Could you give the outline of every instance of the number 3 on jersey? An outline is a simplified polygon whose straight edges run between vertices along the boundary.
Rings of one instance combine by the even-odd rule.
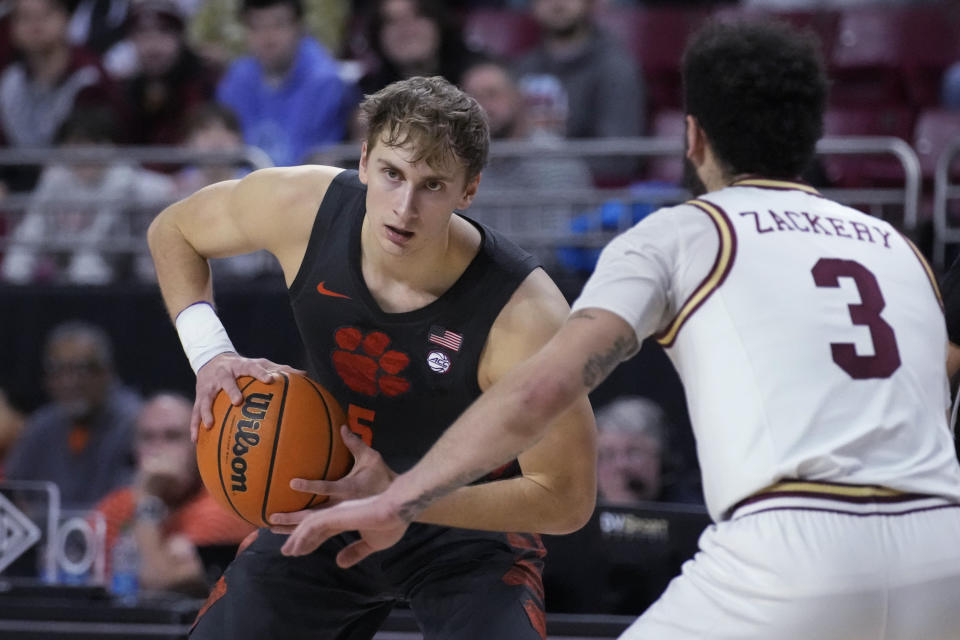
[[[861,299],[861,303],[848,305],[850,317],[852,324],[869,328],[875,355],[863,356],[857,354],[855,345],[851,343],[830,343],[833,361],[854,379],[888,378],[899,368],[901,361],[893,328],[879,315],[886,305],[876,278],[872,272],[856,261],[822,257],[813,268],[812,273],[816,287],[839,287],[839,278],[848,277],[854,281]]]

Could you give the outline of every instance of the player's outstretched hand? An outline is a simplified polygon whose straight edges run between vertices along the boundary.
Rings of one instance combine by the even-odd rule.
[[[212,409],[213,401],[221,389],[225,392],[233,405],[239,406],[244,399],[235,379],[243,375],[251,376],[265,383],[270,383],[282,372],[305,375],[306,372],[286,365],[277,364],[264,358],[247,358],[232,352],[227,352],[216,356],[202,366],[197,372],[196,393],[190,428],[192,441],[196,442],[200,423],[209,429],[212,425],[213,419]]]
[[[344,501],[362,498],[378,494],[387,489],[397,474],[388,467],[379,453],[364,443],[362,439],[351,431],[345,424],[340,427],[341,437],[354,458],[354,464],[349,473],[341,479],[333,481],[313,480],[298,478],[291,480],[290,485],[294,490],[325,496],[330,499],[313,508],[294,512],[270,514],[271,529],[274,533],[291,534],[299,523],[315,510],[329,508]]]
[[[341,550],[336,557],[337,564],[342,568],[347,568],[356,564],[373,553],[390,547],[400,540],[409,525],[408,521],[401,517],[399,508],[392,505],[383,494],[366,498],[343,502],[328,509],[313,511],[300,522],[281,549],[283,555],[298,556],[309,554],[331,537],[347,531],[357,531],[361,538]]]

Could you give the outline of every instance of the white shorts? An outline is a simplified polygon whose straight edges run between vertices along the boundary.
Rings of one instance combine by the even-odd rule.
[[[709,527],[700,538],[700,551],[683,566],[681,575],[672,581],[659,600],[619,637],[629,640],[960,640],[960,505],[937,498],[911,496],[891,501],[841,502],[828,497],[764,496],[763,500],[738,508],[731,519]]]

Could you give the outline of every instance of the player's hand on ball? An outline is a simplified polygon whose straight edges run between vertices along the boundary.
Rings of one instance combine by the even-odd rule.
[[[300,522],[281,549],[283,554],[289,556],[299,556],[311,553],[328,539],[346,531],[357,531],[361,538],[341,550],[336,557],[337,564],[342,568],[351,567],[373,553],[390,547],[400,540],[410,524],[401,517],[399,508],[395,507],[386,499],[384,493],[367,498],[343,502],[330,508],[311,512]]]
[[[213,420],[212,405],[217,394],[222,390],[226,393],[233,405],[239,406],[244,399],[236,381],[239,376],[251,376],[265,383],[271,383],[280,372],[293,373],[305,375],[306,372],[289,366],[277,364],[264,358],[247,358],[232,352],[228,352],[217,355],[201,367],[197,372],[196,393],[190,428],[192,441],[196,443],[199,426],[201,422],[208,429],[212,426]]]
[[[290,482],[291,489],[319,495],[328,496],[328,500],[318,506],[296,512],[272,514],[269,519],[272,525],[271,529],[274,533],[285,534],[291,533],[299,523],[315,510],[329,508],[336,504],[346,501],[376,495],[387,489],[397,474],[388,467],[379,453],[365,444],[361,438],[349,430],[346,425],[342,425],[340,431],[343,441],[353,456],[354,463],[349,474],[339,480],[334,481],[295,479]]]

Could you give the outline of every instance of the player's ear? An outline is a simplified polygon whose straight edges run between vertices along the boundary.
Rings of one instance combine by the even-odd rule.
[[[706,140],[705,133],[694,116],[687,114],[685,117],[685,157],[695,164],[693,165],[698,165],[702,162]]]
[[[464,191],[456,208],[459,209],[465,209],[469,207],[477,192],[482,173],[478,173],[475,177],[467,181]]]
[[[360,182],[367,185],[368,157],[368,146],[366,141],[362,142],[361,154],[358,169],[358,175]]]

